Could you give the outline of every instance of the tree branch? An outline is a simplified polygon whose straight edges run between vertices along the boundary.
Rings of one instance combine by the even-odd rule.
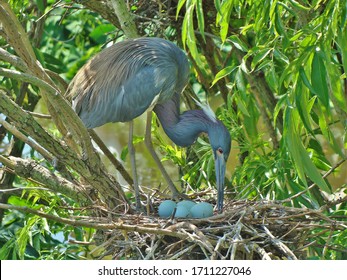
[[[57,159],[67,166],[70,166],[86,179],[88,183],[97,189],[107,202],[113,207],[117,206],[116,200],[119,199],[124,203],[126,199],[121,187],[118,182],[108,175],[105,168],[96,152],[94,156],[98,159],[97,166],[90,165],[90,161],[81,158],[71,149],[62,142],[60,142],[55,139],[29,114],[8,98],[4,92],[0,89],[0,111],[11,119],[14,123],[17,129],[24,131],[28,134],[38,143],[49,152]]]
[[[155,227],[152,225],[145,226],[131,225],[125,224],[121,221],[116,223],[117,222],[102,223],[96,219],[94,220],[88,219],[88,221],[84,220],[79,220],[72,218],[71,219],[59,217],[54,215],[48,214],[44,212],[26,207],[17,206],[6,204],[0,203],[0,209],[15,210],[36,215],[50,220],[69,225],[75,226],[75,227],[79,226],[96,229],[121,230],[129,232],[135,232],[152,234],[159,235],[165,235],[175,237],[182,239],[190,238],[188,234]]]
[[[20,70],[24,72],[29,72],[29,70],[27,64],[20,58],[19,57],[12,54],[11,54],[2,48],[0,48],[0,59],[9,63]]]
[[[89,132],[92,138],[99,147],[104,154],[115,167],[122,176],[129,184],[131,186],[133,186],[133,180],[127,171],[124,167],[118,160],[110,151],[104,143],[100,138],[95,132],[95,131],[91,129]]]
[[[130,38],[134,38],[139,37],[135,23],[133,17],[129,12],[126,5],[124,0],[109,0],[111,3],[120,23],[121,27],[126,37]]]
[[[24,178],[28,179],[32,179],[36,181],[50,189],[56,192],[62,193],[71,198],[75,199],[83,204],[84,203],[91,204],[91,202],[86,194],[84,189],[80,186],[74,184],[62,177],[53,173],[46,168],[42,166],[35,161],[30,159],[23,159],[11,156],[7,157],[0,155],[0,162],[7,166],[7,167],[11,169],[18,175]]]
[[[23,28],[7,3],[0,2],[0,19],[8,41],[15,51],[28,66],[28,73],[19,73],[21,72],[5,69],[1,69],[0,74],[12,78],[32,83],[40,87],[42,96],[46,104],[54,122],[64,137],[72,133],[72,138],[67,137],[68,144],[76,151],[78,151],[74,141],[78,139],[82,147],[83,154],[93,167],[96,169],[100,162],[92,146],[88,132],[79,118],[68,103],[61,95],[59,90],[40,64],[37,60],[29,39]]]
[[[45,149],[37,143],[33,141],[26,136],[22,133],[15,127],[7,122],[7,121],[0,119],[0,124],[3,125],[6,130],[10,132],[19,139],[27,144],[35,150],[37,151],[44,157],[49,161],[51,161],[53,160],[53,156]]]

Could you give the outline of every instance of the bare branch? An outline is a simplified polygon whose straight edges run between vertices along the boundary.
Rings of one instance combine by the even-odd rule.
[[[126,5],[124,0],[109,0],[111,3],[117,16],[121,26],[121,28],[126,36],[126,37],[130,38],[134,38],[139,37],[135,23],[133,17],[129,12]]]
[[[11,119],[14,123],[18,130],[22,130],[29,134],[32,138],[56,158],[67,166],[70,166],[86,179],[88,183],[96,188],[106,200],[110,204],[114,206],[118,204],[114,202],[120,199],[122,203],[126,202],[126,199],[121,187],[117,181],[106,173],[106,169],[102,163],[96,152],[94,156],[97,160],[91,166],[90,161],[80,158],[73,150],[66,146],[64,142],[55,140],[34,118],[6,96],[7,95],[0,89],[0,111]]]
[[[0,48],[0,59],[9,63],[20,70],[24,72],[28,72],[29,71],[28,67],[24,61],[20,58],[19,57],[12,54],[11,54],[2,48]]]
[[[0,119],[0,124],[4,126],[6,130],[7,130],[17,137],[19,139],[25,143],[26,143],[31,147],[37,151],[44,157],[48,160],[51,161],[53,160],[53,156],[45,149],[37,143],[33,141],[26,136],[22,133],[15,127],[7,122],[7,121]]]
[[[22,177],[27,179],[31,178],[46,187],[53,190],[53,191],[62,193],[82,203],[86,203],[90,204],[91,202],[86,194],[85,190],[80,186],[74,184],[62,177],[49,171],[46,167],[42,166],[35,161],[30,159],[23,159],[10,156],[6,157],[0,155],[0,161],[8,167],[12,169],[17,174]]]

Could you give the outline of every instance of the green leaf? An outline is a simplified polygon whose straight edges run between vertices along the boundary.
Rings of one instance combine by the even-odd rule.
[[[187,10],[183,23],[184,28],[183,29],[185,32],[182,31],[182,41],[186,43],[192,56],[198,65],[203,65],[203,63],[200,56],[201,56],[197,48],[195,33],[194,24],[193,14],[194,10],[194,5],[190,5],[188,9]]]
[[[252,70],[254,70],[256,66],[266,58],[271,51],[273,49],[269,48],[264,48],[266,49],[263,49],[258,52],[257,53],[254,57],[251,64]]]
[[[233,1],[223,1],[220,7],[220,12],[221,13],[217,14],[217,23],[220,27],[220,36],[223,43],[226,39],[228,33],[230,17],[233,5]]]
[[[330,122],[329,124],[324,113],[322,110],[317,110],[318,117],[319,122],[319,126],[323,134],[332,148],[333,148],[334,152],[340,156],[340,157],[344,158],[345,156],[339,144],[330,128]]]
[[[289,1],[295,8],[306,11],[310,11],[312,9],[308,7],[306,7],[304,6],[297,2],[298,1],[293,0],[289,0]]]
[[[310,158],[299,136],[297,124],[299,120],[298,114],[294,109],[286,108],[285,117],[285,122],[284,137],[286,141],[287,147],[291,155],[297,170],[299,177],[304,183],[307,187],[306,176],[312,180],[318,186],[324,191],[330,193],[331,191],[314,164]]]
[[[202,0],[196,0],[196,10],[198,23],[198,27],[201,35],[205,41],[205,35],[204,31],[205,27],[204,19],[204,15],[202,3]]]
[[[176,19],[177,20],[179,13],[186,1],[187,0],[179,0],[178,4],[177,4]]]
[[[276,124],[277,122],[277,118],[279,114],[288,101],[288,95],[286,94],[284,95],[283,95],[279,98],[278,102],[277,102],[275,107],[273,116],[274,120],[273,122]]]
[[[89,35],[94,40],[98,43],[101,44],[105,42],[107,35],[107,34],[112,32],[115,30],[115,26],[112,24],[102,24],[100,25],[99,25],[95,28],[93,30]]]
[[[275,13],[275,28],[279,35],[286,36],[285,28],[282,21],[278,6],[276,4]]]
[[[19,258],[22,259],[24,259],[25,250],[26,250],[28,244],[31,239],[32,235],[32,229],[35,225],[41,218],[37,216],[33,216],[28,219],[26,225],[21,229],[17,232],[17,242]]]
[[[239,66],[237,73],[236,71],[235,80],[237,87],[241,92],[241,93],[245,94],[246,92],[246,86],[244,80],[243,73],[240,67]]]
[[[14,249],[15,245],[15,238],[10,238],[4,245],[2,242],[2,245],[0,249],[0,260],[4,260],[9,259],[9,256],[12,250]]]
[[[248,48],[246,44],[240,40],[238,36],[237,35],[233,35],[227,38],[233,43],[233,44],[236,48],[244,52],[248,52]]]
[[[227,67],[218,72],[215,77],[212,83],[211,88],[214,84],[215,85],[216,82],[224,77],[229,75],[236,70],[239,66],[227,66]]]
[[[247,106],[242,98],[238,98],[237,101],[237,105],[238,107],[245,116],[250,117],[250,115],[248,111]]]
[[[318,96],[316,92],[314,87],[311,84],[307,76],[303,67],[300,67],[299,69],[299,73],[300,77],[302,80],[302,81],[309,90],[314,94]]]
[[[329,108],[329,95],[327,81],[327,74],[325,64],[323,58],[323,54],[320,50],[316,50],[316,51],[313,58],[311,72],[311,77],[312,87],[314,88],[314,92],[315,92],[322,103],[326,108]]]
[[[221,14],[221,5],[220,0],[214,0],[214,2],[216,9],[219,14]]]
[[[128,146],[127,146],[122,149],[120,157],[122,161],[125,161],[128,153]]]
[[[43,0],[35,0],[37,6],[41,13],[44,13],[45,9],[45,6]]]
[[[278,49],[276,49],[278,48],[274,49],[273,53],[275,57],[276,58],[281,61],[285,63],[285,64],[289,64],[289,58]]]
[[[308,94],[307,90],[303,89],[301,79],[298,79],[298,81],[295,87],[295,101],[298,112],[305,127],[311,134],[311,135],[315,135],[314,134],[312,130],[309,113],[310,114],[314,102],[309,102],[308,98]]]

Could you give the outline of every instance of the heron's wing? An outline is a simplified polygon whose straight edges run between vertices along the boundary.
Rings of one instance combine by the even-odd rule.
[[[130,55],[135,52],[133,41],[128,41],[128,48],[126,48],[126,42],[121,42],[103,50],[87,62],[77,73],[71,82],[67,91],[67,99],[75,100],[75,104],[79,103],[82,99],[88,98],[92,103],[97,94],[97,93],[91,94],[91,88],[93,90],[104,87],[111,80],[113,81],[113,85],[115,88],[119,88],[122,82],[128,79],[128,78],[132,73],[134,67],[130,67]]]
[[[75,76],[68,89],[69,95],[72,99],[73,107],[88,128],[96,127],[108,122],[127,121],[131,120],[141,114],[152,105],[154,101],[163,102],[171,98],[177,87],[180,92],[187,81],[188,73],[188,63],[184,55],[176,46],[171,43],[161,39],[139,38],[118,43],[102,51],[87,63]],[[184,78],[179,77],[180,73],[184,73]],[[178,60],[182,66],[178,67]]]
[[[97,127],[109,122],[126,122],[135,118],[144,112],[157,101],[168,99],[173,95],[175,87],[175,77],[177,76],[174,69],[162,69],[149,66],[142,66],[142,69],[130,76],[127,80],[120,84],[112,75],[108,75],[104,78],[98,77],[95,81],[91,81],[91,85],[88,86],[86,92],[82,95],[78,95],[73,101],[73,106],[86,126],[89,128]]]

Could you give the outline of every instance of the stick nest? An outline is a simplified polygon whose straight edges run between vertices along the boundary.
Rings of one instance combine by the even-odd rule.
[[[109,229],[99,229],[95,237],[99,246],[94,249],[94,253],[103,249],[98,257],[112,256],[113,259],[157,259],[161,260],[192,259],[306,259],[308,250],[313,246],[331,249],[328,237],[325,243],[317,244],[320,236],[331,236],[337,231],[346,230],[346,224],[327,217],[319,210],[304,209],[284,206],[273,201],[232,201],[225,207],[224,212],[205,219],[160,219],[156,213],[149,215],[122,215],[113,220]],[[345,250],[345,248],[336,248],[336,250]],[[160,204],[158,200],[156,207]]]

